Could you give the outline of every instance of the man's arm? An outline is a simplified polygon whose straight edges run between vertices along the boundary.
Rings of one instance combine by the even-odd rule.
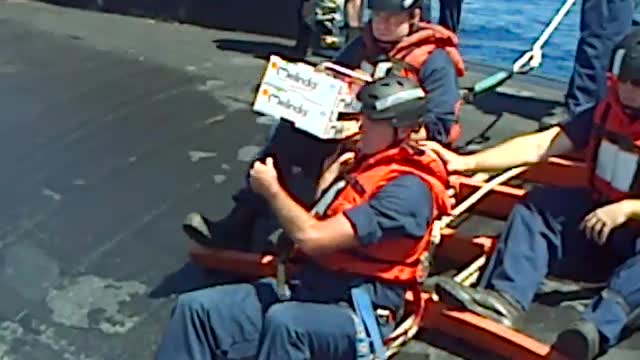
[[[412,175],[403,176],[388,184],[367,202],[350,209],[345,212],[323,220],[316,219],[294,201],[282,190],[275,193],[270,197],[269,202],[286,233],[306,254],[315,255],[332,252],[337,250],[359,246],[368,246],[392,235],[399,234],[419,238],[423,236],[430,222],[432,205],[431,194],[428,187],[417,177]]]
[[[420,73],[420,81],[428,93],[428,100],[427,98],[428,110],[424,117],[425,124],[427,128],[429,139],[437,142],[443,144],[447,142],[451,128],[456,120],[455,107],[460,98],[458,88],[458,83],[456,71],[452,61],[444,49],[436,49],[429,57],[423,66]]]
[[[523,135],[512,139],[492,148],[470,155],[462,157],[462,171],[477,170],[500,170],[523,165],[532,164],[544,161],[550,157],[568,153],[574,150],[582,150],[587,147],[593,127],[594,108],[590,108],[561,125],[555,126],[544,131]]]

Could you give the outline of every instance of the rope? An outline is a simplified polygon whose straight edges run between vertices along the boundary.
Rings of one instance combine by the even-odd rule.
[[[498,87],[513,77],[514,74],[525,74],[540,66],[542,59],[542,49],[544,45],[553,33],[569,11],[575,2],[575,0],[566,0],[562,7],[560,8],[529,51],[526,52],[514,62],[510,71],[500,71],[478,82],[470,89],[466,89],[463,95],[465,102],[472,102],[474,97],[480,94]]]
[[[442,217],[439,222],[440,227],[441,229],[449,225],[454,220],[483,197],[485,195],[495,187],[517,176],[527,169],[529,166],[519,166],[508,170],[493,178],[452,210],[450,215]]]
[[[495,177],[481,187],[474,193],[453,209],[450,215],[442,217],[441,219],[434,221],[432,235],[431,239],[432,243],[432,249],[439,244],[441,237],[441,230],[446,227],[459,216],[476,203],[485,195],[497,186],[517,176],[526,170],[529,166],[520,166],[508,170]],[[407,342],[413,338],[419,329],[422,319],[417,314],[413,314],[397,327],[390,337],[394,340],[387,345],[387,358],[399,352],[401,347]],[[465,283],[473,279],[473,275],[486,263],[486,256],[482,256],[474,261],[469,267],[457,275],[454,280],[458,282]],[[485,178],[484,174],[483,172],[481,178]],[[430,254],[434,253],[431,250]]]
[[[542,48],[547,41],[556,29],[557,27],[569,11],[575,2],[575,0],[567,0],[556,14],[532,47],[530,51],[525,54],[513,64],[512,71],[514,73],[520,73],[523,69],[526,63],[529,61],[531,68],[523,71],[527,72],[534,68],[536,68],[542,63]]]

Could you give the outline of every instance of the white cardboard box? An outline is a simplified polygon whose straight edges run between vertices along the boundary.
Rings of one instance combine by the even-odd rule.
[[[263,83],[260,87],[253,107],[254,111],[260,112],[293,122],[296,127],[322,138],[327,138],[326,130],[330,122],[333,111],[333,106],[321,105],[310,101],[298,93],[278,88],[267,83]]]
[[[316,71],[312,66],[302,63],[295,63],[286,61],[276,56],[272,55],[266,69],[253,105],[253,110],[261,113],[290,121],[298,128],[322,139],[332,139],[344,137],[341,124],[336,120],[339,111],[353,111],[352,105],[357,110],[359,103],[352,104],[352,99],[345,95],[348,91],[348,85],[344,82],[325,73]]]

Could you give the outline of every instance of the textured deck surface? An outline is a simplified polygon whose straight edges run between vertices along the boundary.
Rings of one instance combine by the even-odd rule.
[[[13,1],[0,3],[0,163],[3,167],[0,185],[0,360],[59,359],[150,359],[166,323],[175,293],[219,281],[218,277],[203,272],[186,263],[187,245],[178,225],[186,213],[197,210],[219,218],[231,207],[230,194],[240,185],[249,161],[264,142],[268,128],[250,109],[252,93],[265,61],[246,52],[262,54],[285,49],[287,41],[254,35],[213,30]],[[510,82],[507,91],[521,96],[493,95],[464,108],[465,132],[473,135],[503,113],[501,121],[489,133],[492,142],[536,128],[538,120],[556,110],[564,84],[532,77]],[[460,356],[477,359],[479,355],[450,341],[431,336],[433,346],[414,341],[398,359],[451,359]],[[546,328],[539,332],[544,338],[566,321],[539,306]],[[469,84],[493,70],[475,65],[464,83]],[[487,221],[477,220],[467,226],[481,232],[489,231]],[[621,349],[619,354],[639,357],[632,344]]]

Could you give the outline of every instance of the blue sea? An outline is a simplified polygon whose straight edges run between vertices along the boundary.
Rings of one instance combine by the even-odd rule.
[[[465,0],[462,8],[461,25],[459,33],[463,55],[471,60],[508,67],[526,51],[530,49],[552,18],[565,2],[561,0]],[[579,30],[581,1],[577,0],[543,48],[543,60],[541,66],[534,72],[567,80],[572,72],[575,51],[579,35]],[[439,13],[437,0],[432,0],[432,17],[436,22]]]

